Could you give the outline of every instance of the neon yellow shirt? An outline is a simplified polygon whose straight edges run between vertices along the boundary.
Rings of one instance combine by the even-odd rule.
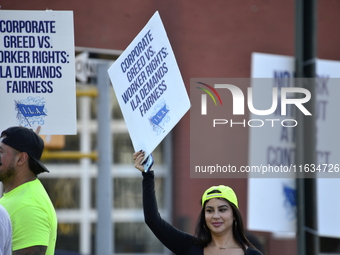
[[[9,214],[11,219],[13,236],[12,241],[12,247],[13,251],[37,245],[48,246],[46,255],[53,255],[55,249],[57,230],[57,219],[54,207],[45,189],[39,180],[37,179],[33,181],[25,183],[7,193],[0,199],[0,203],[5,207]]]

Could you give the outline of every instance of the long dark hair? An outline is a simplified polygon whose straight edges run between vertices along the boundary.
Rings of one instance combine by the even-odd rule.
[[[221,199],[227,200],[230,205],[232,209],[234,218],[232,230],[233,232],[233,236],[237,244],[241,247],[244,252],[246,252],[247,247],[245,246],[253,247],[253,246],[246,237],[244,231],[244,227],[242,217],[238,208],[232,203],[226,199],[222,198],[219,199]],[[198,243],[203,247],[206,247],[212,240],[212,238],[210,230],[207,225],[205,219],[205,207],[208,200],[207,200],[202,207],[200,214],[196,223],[196,228],[195,235],[197,238]],[[221,193],[217,190],[213,191],[208,194],[215,193]]]

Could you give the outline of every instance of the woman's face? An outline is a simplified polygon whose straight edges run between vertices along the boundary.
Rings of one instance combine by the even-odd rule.
[[[223,234],[229,232],[227,231],[232,231],[233,223],[234,218],[232,209],[229,203],[229,202],[224,199],[214,198],[212,198],[206,203],[205,208],[205,217],[206,223],[208,227],[213,234]]]

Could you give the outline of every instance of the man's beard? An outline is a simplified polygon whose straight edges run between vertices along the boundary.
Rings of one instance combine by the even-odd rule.
[[[7,170],[0,170],[0,181],[2,182],[7,180],[5,179],[8,179],[14,176],[15,174],[15,168],[13,163],[12,163],[8,166]]]

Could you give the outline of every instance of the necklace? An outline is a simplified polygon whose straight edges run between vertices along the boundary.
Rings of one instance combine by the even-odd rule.
[[[224,250],[228,248],[226,247],[219,247],[215,244],[213,242],[213,245],[221,250]]]
[[[217,248],[221,250],[226,250],[228,248],[234,248],[234,245],[233,245],[229,247],[220,247],[216,245],[216,244],[212,242],[213,245]]]

